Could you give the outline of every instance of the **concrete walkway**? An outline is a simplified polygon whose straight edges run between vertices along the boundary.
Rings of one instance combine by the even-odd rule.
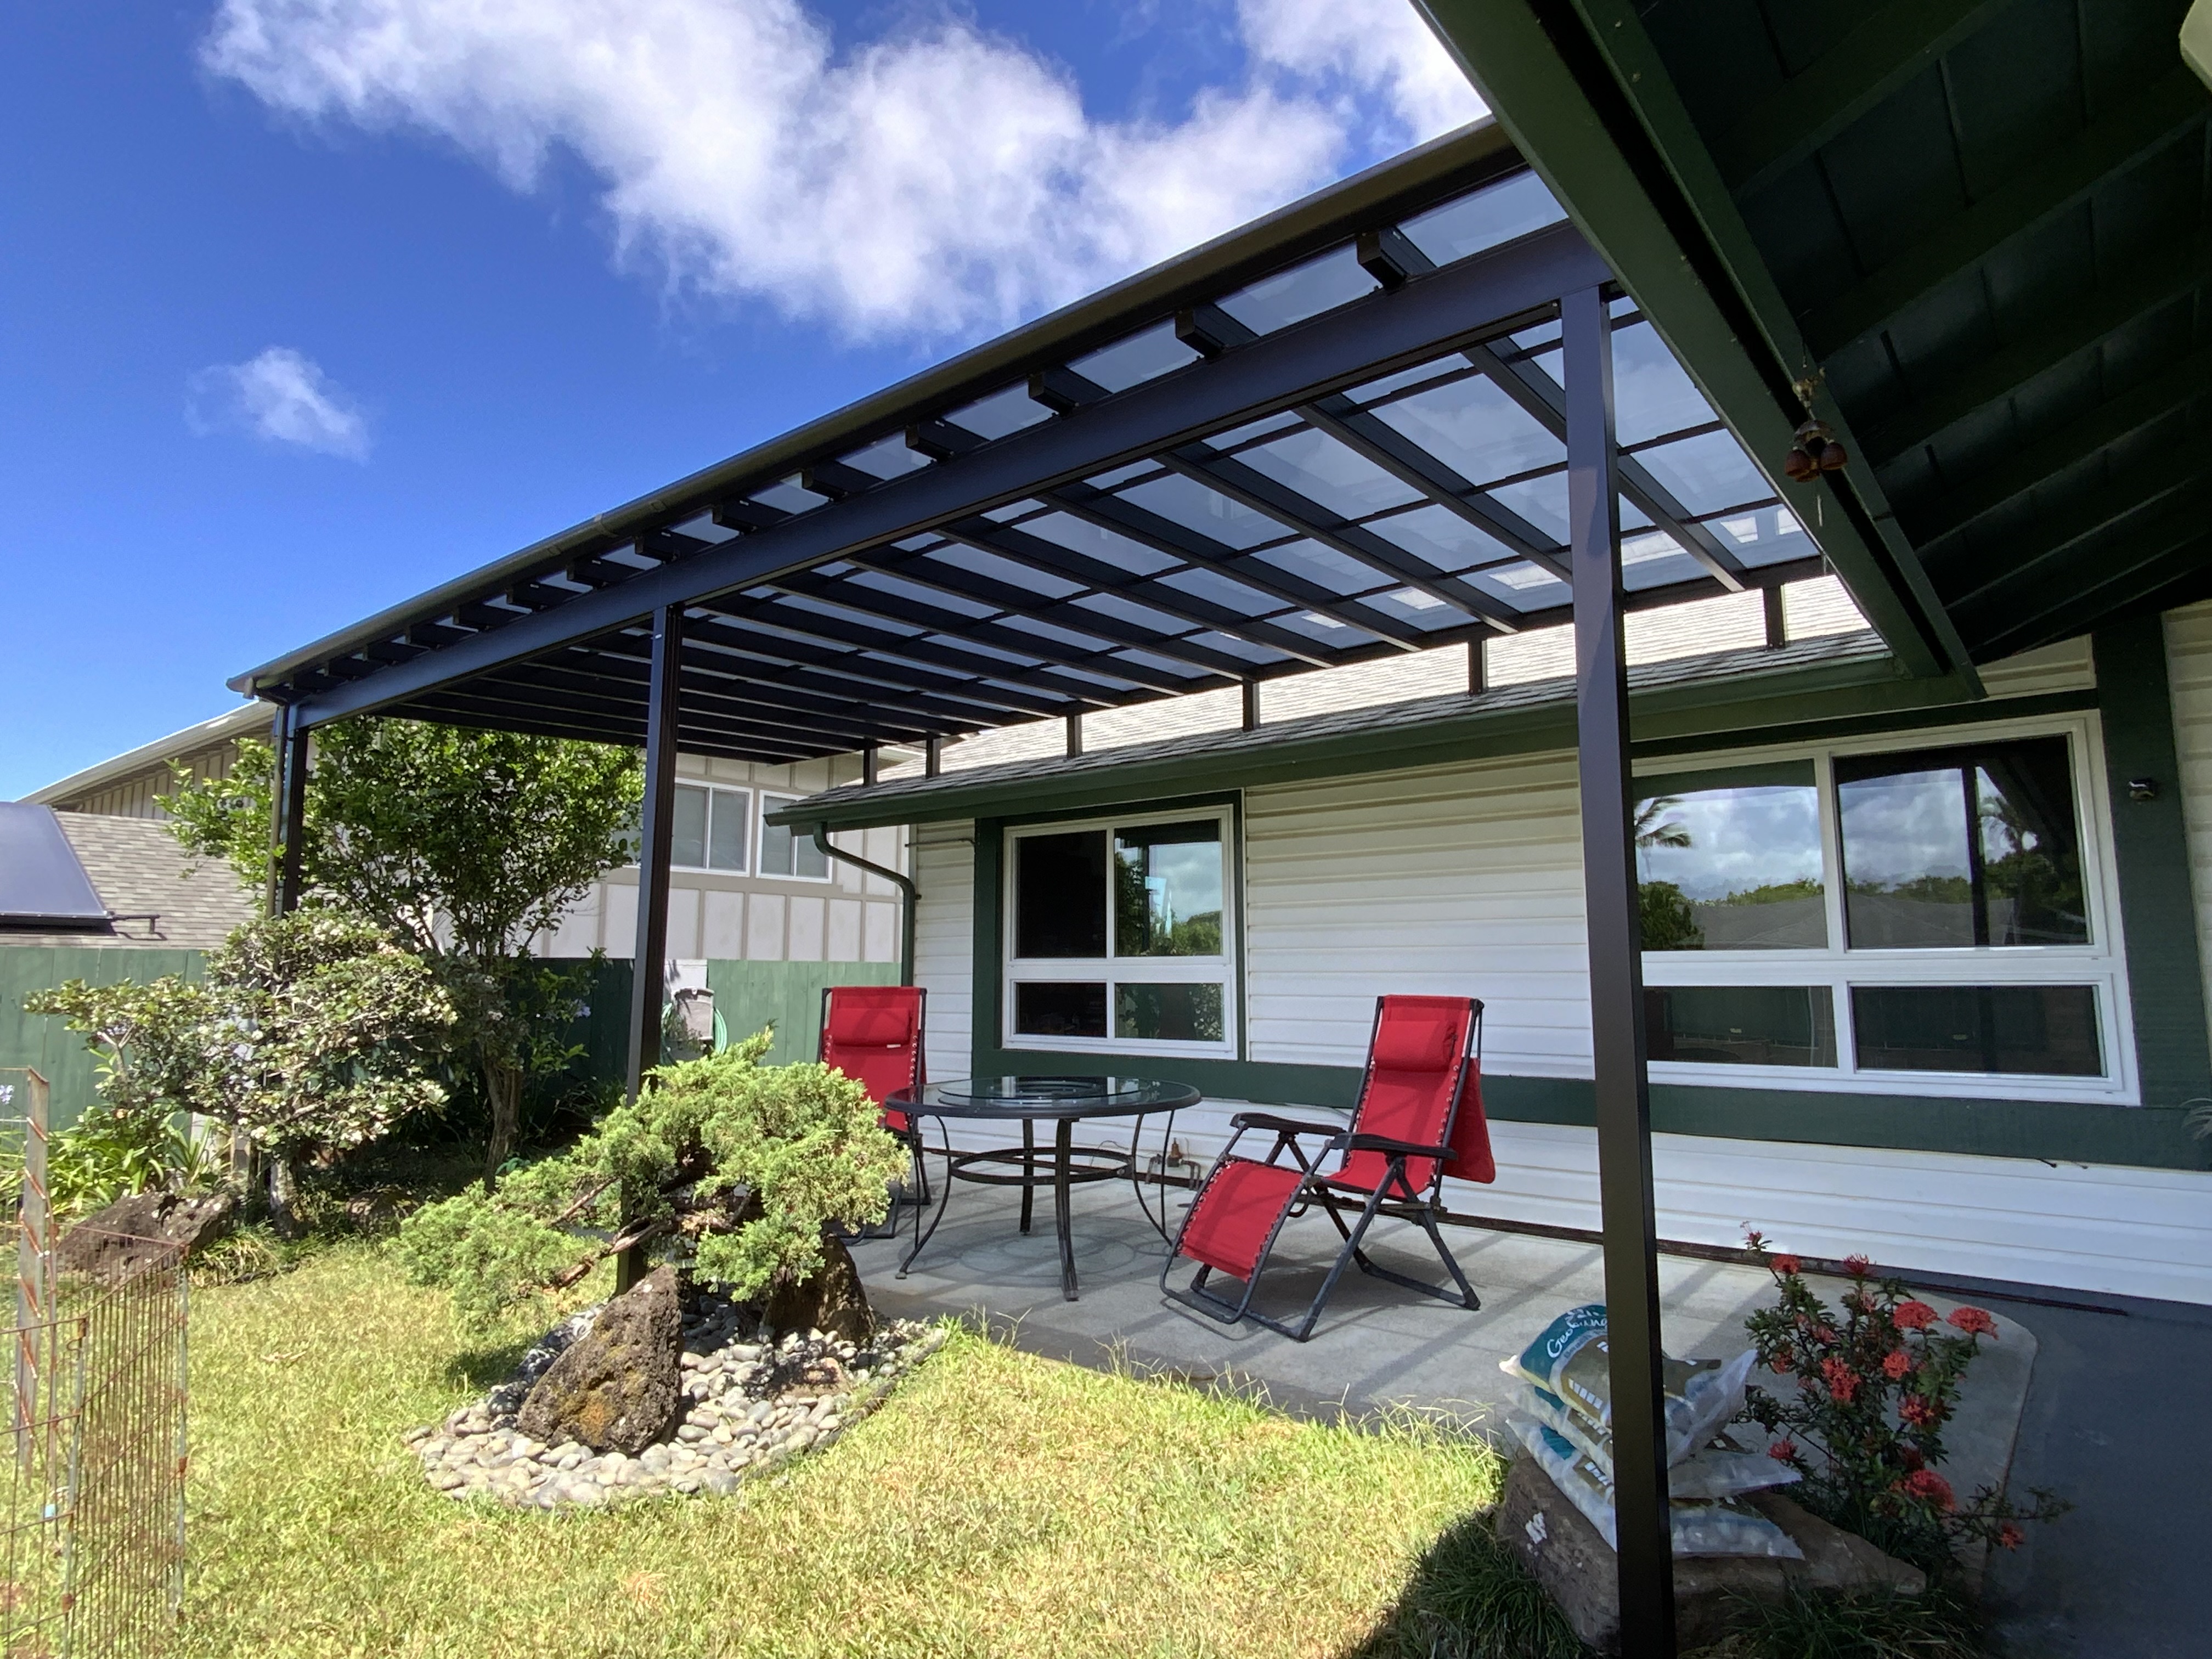
[[[1442,1413],[1480,1427],[1507,1401],[1511,1385],[1498,1368],[1567,1307],[1605,1299],[1595,1247],[1522,1235],[1447,1228],[1445,1237],[1484,1304],[1474,1313],[1351,1270],[1340,1281],[1311,1340],[1300,1345],[1251,1322],[1228,1328],[1161,1297],[1157,1279],[1167,1248],[1140,1213],[1128,1186],[1115,1183],[1076,1188],[1073,1229],[1081,1299],[1064,1301],[1048,1193],[1039,1193],[1033,1232],[1019,1233],[1014,1192],[963,1184],[907,1279],[894,1275],[911,1237],[911,1211],[901,1239],[859,1244],[854,1254],[872,1297],[886,1313],[984,1315],[1030,1352],[1096,1365],[1119,1353],[1135,1369],[1259,1387],[1279,1407],[1304,1414],[1368,1413],[1395,1405]],[[2000,1310],[2000,1333],[1974,1367],[1952,1435],[1949,1474],[1962,1494],[2005,1479],[2038,1348],[2033,1333]],[[1662,1256],[1661,1267],[1664,1344],[1680,1357],[1726,1358],[1748,1346],[1742,1320],[1774,1297],[1765,1273],[1740,1266]],[[1291,1222],[1263,1279],[1261,1308],[1280,1318],[1304,1306],[1324,1275],[1338,1239],[1324,1217]],[[1417,1229],[1386,1223],[1371,1234],[1370,1254],[1382,1264],[1427,1279],[1441,1277],[1441,1266]],[[1845,1283],[1816,1279],[1815,1289],[1833,1306]],[[1169,1198],[1177,1217],[1188,1194],[1170,1188]]]

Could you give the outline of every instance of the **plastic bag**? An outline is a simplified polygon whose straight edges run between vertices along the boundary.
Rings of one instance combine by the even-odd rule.
[[[1802,1559],[1803,1553],[1792,1539],[1768,1519],[1723,1498],[1669,1501],[1673,1553],[1678,1556],[1748,1556]],[[1508,1425],[1560,1492],[1588,1519],[1610,1547],[1617,1547],[1612,1484],[1595,1462],[1563,1437],[1524,1413],[1514,1413],[1507,1417]]]
[[[1557,1398],[1586,1421],[1595,1450],[1601,1436],[1605,1462],[1610,1463],[1610,1383],[1606,1312],[1603,1304],[1584,1304],[1565,1312],[1518,1355],[1499,1363],[1501,1370]],[[1748,1348],[1731,1361],[1686,1361],[1662,1355],[1662,1376],[1668,1462],[1674,1464],[1692,1455],[1740,1410],[1755,1353]]]
[[[1791,1483],[1801,1479],[1799,1472],[1770,1456],[1707,1443],[1669,1468],[1669,1493],[1676,1499],[1718,1498]],[[1589,1460],[1609,1484],[1613,1468],[1611,1437],[1556,1395],[1531,1383],[1523,1386],[1516,1402],[1518,1408]]]

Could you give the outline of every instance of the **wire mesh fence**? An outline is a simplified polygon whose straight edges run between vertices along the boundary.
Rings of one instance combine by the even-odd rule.
[[[161,1240],[87,1234],[84,1243],[106,1243],[98,1273],[58,1274],[46,1186],[46,1088],[36,1073],[0,1071],[0,1130],[17,1220],[17,1285],[6,1406],[11,1438],[0,1522],[5,1577],[0,1583],[0,1659],[137,1659],[165,1649],[180,1603],[184,1561],[187,1286],[181,1249]]]

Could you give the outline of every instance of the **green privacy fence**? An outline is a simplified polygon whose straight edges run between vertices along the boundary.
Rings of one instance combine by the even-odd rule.
[[[197,980],[202,970],[202,953],[194,950],[111,946],[0,946],[0,1067],[35,1067],[52,1085],[49,1121],[55,1131],[71,1126],[97,1098],[97,1064],[81,1034],[70,1030],[59,1018],[27,1014],[22,1006],[25,996],[76,979],[99,985],[129,979],[143,983],[173,973]]]
[[[0,946],[0,1068],[33,1066],[52,1084],[52,1122],[56,1130],[71,1125],[97,1097],[97,1063],[79,1034],[55,1018],[27,1014],[21,1006],[26,995],[76,979],[102,985],[129,978],[142,983],[170,973],[198,978],[203,954],[196,951],[104,946],[61,947]],[[830,985],[896,983],[896,963],[709,961],[708,981],[732,1039],[773,1024],[776,1036],[769,1058],[774,1064],[814,1059],[817,1050],[822,990]],[[585,1048],[580,1067],[593,1077],[621,1082],[625,1066],[631,965],[627,959],[604,959],[583,968],[586,1011],[573,1037]]]

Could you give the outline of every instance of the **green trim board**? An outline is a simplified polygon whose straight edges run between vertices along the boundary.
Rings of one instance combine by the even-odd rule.
[[[2181,1107],[2131,1107],[1988,1098],[1970,1099],[1653,1083],[1650,1127],[1658,1133],[2193,1170],[2212,1169],[2212,1145],[2191,1134]],[[1356,1099],[1361,1069],[1248,1061],[1164,1060],[979,1048],[974,1059],[979,1074],[1094,1070],[1188,1082],[1215,1100],[1346,1111]],[[1492,1120],[1590,1127],[1595,1123],[1593,1085],[1589,1080],[1486,1073],[1483,1082],[1485,1111]]]
[[[2097,629],[2092,641],[2101,702],[2107,782],[2141,1093],[2147,1106],[2166,1109],[2212,1093],[2212,1042],[2208,1042],[2203,977],[2161,617],[2154,613]],[[2130,782],[2148,779],[2155,792],[2148,799],[2131,798]]]

